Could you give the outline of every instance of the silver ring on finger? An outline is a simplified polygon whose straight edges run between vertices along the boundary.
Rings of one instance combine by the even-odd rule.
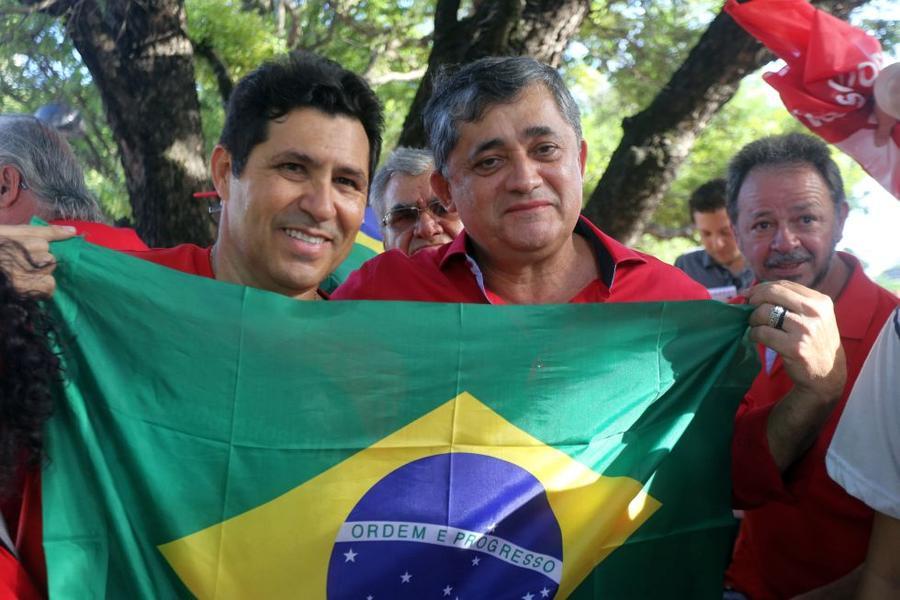
[[[769,326],[779,330],[783,330],[783,325],[788,311],[783,307],[775,304],[772,308],[769,314],[768,321]]]

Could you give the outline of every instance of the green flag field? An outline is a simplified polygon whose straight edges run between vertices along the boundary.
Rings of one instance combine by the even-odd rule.
[[[53,311],[58,319],[66,379],[48,434],[49,462],[42,473],[44,538],[51,598],[247,598],[360,599],[719,598],[734,531],[730,502],[730,443],[734,410],[758,369],[754,351],[744,338],[749,309],[709,302],[542,306],[501,306],[380,302],[300,302],[262,291],[187,275],[75,240],[53,244],[59,263]]]

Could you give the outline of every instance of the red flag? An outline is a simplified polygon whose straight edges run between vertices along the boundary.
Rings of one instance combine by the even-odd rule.
[[[868,34],[812,6],[804,0],[756,0],[740,3],[736,0],[728,0],[724,9],[739,25],[787,63],[779,72],[763,74],[764,79],[778,91],[787,109],[809,129],[853,157],[867,172],[896,197],[900,199],[900,127],[894,127],[890,140],[880,147],[875,144],[876,121],[873,110],[873,84],[883,65],[883,57],[880,43]]]

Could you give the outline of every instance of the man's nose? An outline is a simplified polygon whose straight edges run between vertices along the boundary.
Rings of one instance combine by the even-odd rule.
[[[422,210],[415,224],[414,235],[421,238],[429,239],[440,235],[443,229],[437,217],[427,210]]]
[[[540,186],[542,181],[539,171],[539,165],[526,156],[524,157],[514,157],[511,159],[512,163],[510,172],[507,179],[507,186],[510,191],[514,191],[525,194],[529,193]]]
[[[799,244],[798,238],[788,224],[783,225],[778,225],[770,245],[774,249],[780,252],[786,252],[796,248]]]
[[[298,199],[298,204],[301,209],[312,217],[318,222],[328,221],[334,218],[336,214],[335,203],[335,197],[336,191],[328,178],[328,180],[312,180],[309,185],[304,187]]]

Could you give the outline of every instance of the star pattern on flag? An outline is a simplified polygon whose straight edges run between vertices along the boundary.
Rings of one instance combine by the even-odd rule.
[[[540,590],[541,597],[543,597],[544,598],[549,597],[550,591],[550,590],[545,587],[544,588]]]
[[[472,566],[478,566],[480,562],[480,557],[477,556],[472,559]]]
[[[410,583],[412,576],[407,570],[405,573],[401,575],[401,582],[404,583]]]
[[[449,585],[442,589],[444,597],[445,596],[450,596],[451,593],[453,588]]]
[[[523,600],[534,600],[534,595],[529,592],[530,593],[527,593],[520,598]]]
[[[345,562],[355,562],[355,559],[358,554],[359,553],[354,552],[352,548],[351,548],[346,552],[342,554],[345,558]]]

